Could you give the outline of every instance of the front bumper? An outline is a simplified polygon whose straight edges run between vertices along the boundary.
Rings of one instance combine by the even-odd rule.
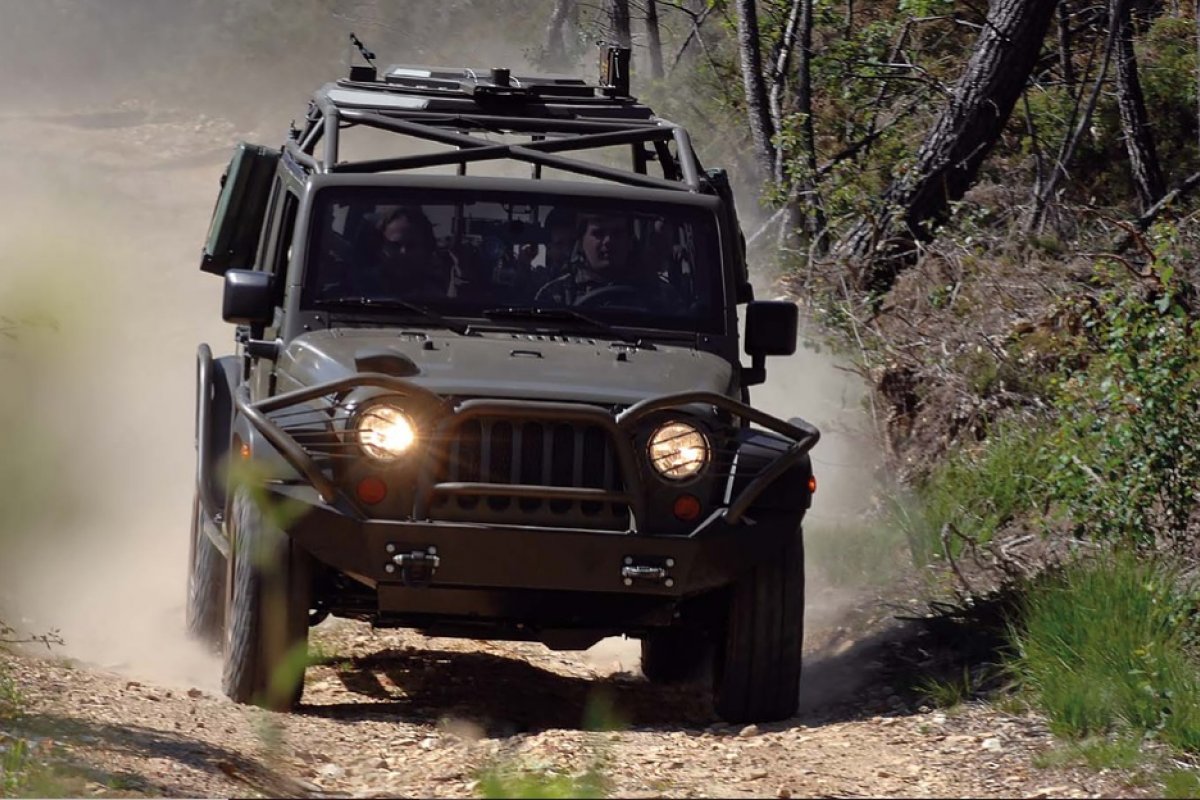
[[[722,395],[706,392],[689,392],[647,399],[615,415],[595,406],[511,400],[468,400],[454,406],[409,381],[379,374],[362,374],[251,403],[244,385],[234,397],[238,411],[295,470],[301,479],[276,481],[266,487],[281,500],[289,500],[301,513],[288,528],[291,536],[320,561],[376,591],[380,612],[448,613],[447,608],[509,601],[523,593],[539,606],[566,597],[641,598],[669,602],[727,585],[757,564],[774,557],[786,537],[795,535],[807,498],[797,498],[794,508],[764,510],[754,504],[799,465],[819,438],[818,430],[800,419],[785,422]],[[464,423],[483,417],[575,423],[608,431],[620,480],[615,489],[488,482],[438,481],[432,451],[416,469],[412,513],[405,520],[375,519],[339,485],[311,452],[271,418],[321,398],[342,397],[363,386],[374,386],[421,404],[434,422],[433,442],[450,442]],[[633,443],[638,426],[666,410],[705,407],[773,431],[780,448],[752,474],[731,478],[726,500],[691,529],[667,535],[647,524],[647,510],[662,487],[646,477]],[[432,510],[438,497],[464,495],[613,504],[628,507],[633,524],[629,530],[596,530],[574,525],[565,518],[558,526],[435,519]],[[493,616],[520,616],[520,609],[491,609]]]
[[[289,526],[290,535],[318,560],[372,587],[405,586],[412,588],[510,589],[653,595],[663,597],[685,597],[725,585],[750,568],[773,555],[787,537],[796,534],[795,526],[756,522],[728,523],[722,511],[713,514],[689,536],[654,536],[601,531],[356,519],[320,502],[310,488],[275,484],[268,488],[277,500],[305,506],[304,514]]]

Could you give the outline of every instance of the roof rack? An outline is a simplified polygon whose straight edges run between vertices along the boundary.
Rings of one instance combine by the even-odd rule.
[[[387,67],[381,80],[374,66],[351,68],[351,78],[327,84],[314,94],[303,130],[294,130],[284,149],[297,168],[312,173],[378,173],[456,164],[461,175],[470,163],[508,159],[532,164],[532,177],[539,180],[545,167],[635,186],[696,192],[705,190],[705,179],[685,129],[659,117],[628,93],[628,48],[605,47],[600,84],[591,85],[578,78],[560,75],[514,75],[507,69],[441,68],[400,64]],[[339,161],[341,132],[361,125],[446,145],[442,152],[355,161]],[[618,145],[630,146],[631,169],[600,165],[562,154]],[[529,138],[515,143],[498,143],[473,134],[503,134]],[[649,175],[648,166],[657,161],[663,176]]]

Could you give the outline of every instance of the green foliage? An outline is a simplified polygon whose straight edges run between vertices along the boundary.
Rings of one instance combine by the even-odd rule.
[[[1200,778],[1193,769],[1174,769],[1167,772],[1162,776],[1163,790],[1162,797],[1171,800],[1200,797]]]
[[[1061,512],[1090,536],[1141,545],[1169,542],[1183,535],[1200,491],[1200,331],[1179,302],[1172,267],[1160,263],[1155,270],[1164,290],[1144,295],[1122,284],[1104,293],[1097,307],[1084,318],[1096,348],[1087,369],[1060,382],[1058,402],[1061,425],[1050,442],[1057,465],[1050,482]]]
[[[22,697],[10,675],[8,665],[0,660],[0,721],[19,712],[22,704]]]
[[[1005,525],[1038,508],[1044,500],[1047,491],[1048,465],[1041,455],[1045,434],[1040,427],[1010,423],[997,428],[982,447],[974,450],[961,450],[947,458],[918,488],[914,500],[892,499],[892,516],[906,536],[917,565],[927,564],[943,550],[942,539],[945,534],[953,555],[960,551],[964,540],[986,543]]]
[[[1163,168],[1169,181],[1193,171],[1198,156],[1197,147],[1197,57],[1194,22],[1184,18],[1163,14],[1156,17],[1141,40],[1137,52],[1139,60],[1139,77],[1146,103],[1148,119],[1152,120],[1156,148]]]
[[[952,709],[961,705],[975,695],[976,686],[969,667],[964,667],[961,677],[954,677],[941,680],[927,676],[918,683],[916,688],[925,701],[937,708]]]
[[[29,768],[29,760],[27,744],[23,740],[17,739],[0,738],[0,796],[7,797],[15,796],[22,791],[27,781],[27,775]]]
[[[604,768],[605,751],[601,742],[593,737],[596,733],[617,731],[628,727],[628,723],[615,711],[611,697],[607,692],[599,691],[589,695],[583,714],[583,729],[590,732],[585,750],[591,751],[586,769],[568,773],[549,764],[529,763],[514,759],[507,759],[490,764],[478,773],[478,794],[486,798],[599,798],[608,796],[613,788]]]
[[[1044,768],[1060,767],[1084,764],[1094,770],[1109,769],[1129,770],[1137,766],[1142,760],[1142,752],[1139,740],[1126,736],[1115,737],[1089,737],[1038,755],[1034,760],[1035,767]]]
[[[1128,551],[1118,551],[1094,562],[1075,564],[1054,579],[1031,591],[1022,628],[1012,634],[1018,653],[1013,668],[1050,719],[1051,729],[1060,736],[1078,738],[1118,733],[1130,736],[1154,735],[1170,745],[1189,751],[1200,750],[1200,676],[1191,648],[1198,595],[1193,589],[1182,590],[1179,572],[1157,561],[1143,560]]]
[[[525,769],[509,766],[489,768],[480,775],[477,791],[484,798],[600,798],[608,796],[608,782],[601,773],[590,769],[580,775],[566,775],[547,770]]]
[[[953,7],[953,0],[899,0],[898,7],[901,12],[919,17],[926,17],[949,12]]]

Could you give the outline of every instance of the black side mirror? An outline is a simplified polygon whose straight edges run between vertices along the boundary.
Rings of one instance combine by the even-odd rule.
[[[798,333],[798,308],[794,303],[786,301],[753,301],[748,303],[745,331],[745,352],[752,357],[752,367],[743,370],[743,384],[747,386],[765,382],[765,357],[770,356],[787,356],[796,353]]]
[[[249,326],[253,329],[270,324],[274,319],[275,294],[273,277],[268,273],[250,270],[230,269],[225,274],[225,280],[222,311],[224,320],[231,323]]]

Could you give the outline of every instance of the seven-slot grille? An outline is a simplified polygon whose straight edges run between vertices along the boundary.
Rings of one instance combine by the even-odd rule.
[[[588,488],[621,491],[623,487],[616,455],[608,432],[600,426],[576,423],[483,418],[461,423],[452,439],[444,444],[443,457],[436,481]],[[628,508],[620,504],[556,499],[458,496],[442,497],[434,504],[434,514],[438,519],[556,525],[622,530],[628,526]]]

